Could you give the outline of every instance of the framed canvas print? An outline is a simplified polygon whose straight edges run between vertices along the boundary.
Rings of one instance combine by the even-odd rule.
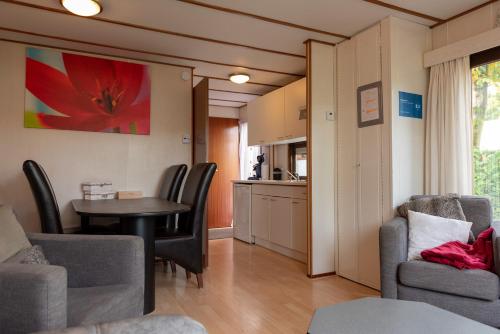
[[[150,81],[149,66],[141,64],[87,56],[50,50],[29,47],[26,51],[26,74],[24,124],[26,128],[37,128],[115,133],[149,135],[150,131]]]
[[[357,90],[357,103],[358,123],[358,127],[360,128],[378,124],[383,124],[383,116],[382,93],[382,85],[381,81],[379,81],[359,87]]]

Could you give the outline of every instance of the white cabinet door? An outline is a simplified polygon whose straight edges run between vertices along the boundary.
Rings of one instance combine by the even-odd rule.
[[[285,138],[285,128],[284,105],[284,87],[267,94],[260,98],[262,105],[262,113],[260,122],[264,136],[264,142],[270,143],[286,139]]]
[[[291,222],[291,200],[288,198],[274,197],[269,198],[270,204],[270,240],[274,243],[284,247],[290,248]]]
[[[251,226],[250,222],[251,216],[251,185],[239,184],[234,184],[233,189],[233,230],[234,238],[250,243],[251,241]]]
[[[260,145],[264,144],[265,140],[265,130],[262,126],[264,112],[263,107],[263,102],[261,98],[257,98],[247,104],[248,124],[248,146]]]
[[[284,87],[284,98],[285,132],[285,139],[304,137],[306,136],[306,118],[300,119],[301,111],[306,111],[306,78],[303,78]]]
[[[258,238],[265,240],[269,240],[269,216],[270,206],[269,196],[259,195],[252,195],[252,207],[251,211],[252,231],[252,235]]]
[[[291,244],[290,248],[303,253],[307,253],[307,201],[299,199],[291,199]]]

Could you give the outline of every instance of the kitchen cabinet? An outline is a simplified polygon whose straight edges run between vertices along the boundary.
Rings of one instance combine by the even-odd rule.
[[[290,248],[291,224],[291,199],[287,198],[277,197],[270,197],[269,215],[270,219],[270,241],[281,246],[285,247]]]
[[[248,141],[249,145],[260,145],[283,140],[285,136],[285,125],[283,112],[284,108],[284,89],[277,89],[249,103],[247,107],[248,113]]]
[[[303,199],[291,199],[291,227],[290,244],[290,248],[299,252],[307,253],[307,201]]]
[[[252,101],[247,104],[248,118],[248,145],[261,145],[274,143],[300,141],[305,140],[306,134],[306,119],[300,119],[301,110],[305,110],[306,104],[306,79],[304,78],[284,87],[275,90],[267,94]]]
[[[270,205],[269,196],[259,195],[252,195],[251,223],[251,227],[252,235],[263,240],[269,240],[269,217]]]
[[[285,132],[285,137],[286,139],[306,137],[306,77],[284,87],[284,95],[285,99],[284,104]]]
[[[251,238],[255,244],[272,250],[303,262],[307,260],[307,193],[305,185],[291,185],[267,184],[263,181],[235,181],[234,196],[234,237],[239,239],[238,234],[240,230],[239,223],[249,221],[251,226]],[[251,186],[251,209],[247,210],[248,204],[248,188],[243,189]],[[246,213],[247,217],[240,217]]]
[[[250,218],[251,216],[251,185],[243,184],[233,184],[233,194],[234,198],[233,203],[233,230],[234,238],[250,243],[252,242],[251,233],[252,235]]]

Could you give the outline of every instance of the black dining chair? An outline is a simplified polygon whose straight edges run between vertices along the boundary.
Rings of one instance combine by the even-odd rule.
[[[49,179],[45,171],[41,165],[32,160],[28,160],[23,163],[23,170],[29,182],[39,213],[42,231],[43,233],[58,234],[63,234],[64,232],[62,226],[60,212],[56,197]],[[87,234],[114,234],[114,231],[118,229],[117,223],[114,224],[102,225],[88,225],[90,226],[83,231]]]
[[[170,201],[176,202],[178,201],[180,189],[185,176],[187,171],[187,165],[183,164],[178,165],[173,165],[168,168],[167,169],[164,176],[163,182],[160,189],[159,198]],[[156,227],[157,230],[166,230],[170,231],[175,232],[176,228],[175,220],[176,220],[174,215],[170,215],[166,217],[160,217],[157,222]]]
[[[57,203],[56,197],[51,184],[43,168],[36,162],[32,160],[28,160],[23,163],[23,170],[29,182],[32,192],[34,196],[39,213],[42,231],[44,233],[59,234],[63,234],[63,230],[61,222],[59,207]]]
[[[195,273],[197,278],[198,287],[203,288],[203,279],[202,275],[203,269],[202,257],[203,247],[203,224],[206,200],[209,188],[213,177],[217,167],[215,163],[201,163],[193,166],[188,175],[184,187],[181,199],[181,203],[191,206],[191,211],[179,215],[178,222],[178,227],[175,233],[158,233],[155,237],[155,255],[163,259],[166,259],[185,268],[188,280],[191,273]]]
[[[159,198],[176,202],[178,201],[180,189],[185,175],[187,171],[187,165],[183,164],[178,165],[173,165],[168,168],[167,169],[164,176],[163,182],[160,189]],[[156,221],[156,233],[162,235],[177,233],[176,215],[170,215],[165,217],[158,217]],[[166,270],[169,259],[161,259],[165,271]],[[175,263],[171,262],[170,264],[172,272],[175,273],[176,271]]]

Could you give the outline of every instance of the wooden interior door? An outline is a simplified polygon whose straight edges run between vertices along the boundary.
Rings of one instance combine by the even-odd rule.
[[[237,119],[209,117],[208,134],[209,132],[208,160],[217,164],[217,170],[215,174],[209,191],[207,204],[208,210],[207,214],[208,228],[214,228],[231,227],[233,218],[233,189],[231,180],[239,179],[239,132]]]

